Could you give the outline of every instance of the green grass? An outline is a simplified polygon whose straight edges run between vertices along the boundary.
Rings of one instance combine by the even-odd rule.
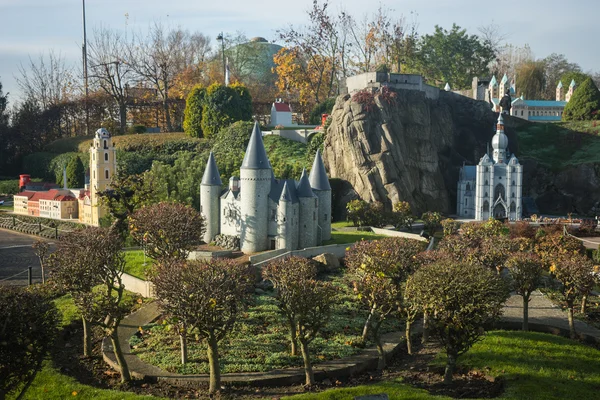
[[[288,329],[283,317],[280,313],[272,293],[267,293],[255,296],[255,304],[249,308],[229,335],[219,343],[222,373],[266,371],[288,367],[301,367],[303,363],[301,356],[289,356],[289,346]],[[328,323],[310,346],[314,363],[345,357],[361,352],[361,348],[354,346],[358,341],[367,313],[359,309],[356,298],[340,276],[336,275],[331,281],[339,288],[336,304]],[[190,339],[188,348],[190,362],[182,367],[180,360],[179,337],[164,324],[155,324],[144,327],[143,341],[135,336],[129,340],[134,352],[143,360],[172,372],[193,374],[198,373],[208,373],[209,369],[205,343]],[[388,332],[400,329],[399,321],[384,322],[383,331]]]
[[[275,135],[268,135],[263,138],[264,144],[269,158],[272,164],[283,163],[301,168],[305,167],[309,170],[312,160],[306,160],[306,145],[302,143],[283,138]],[[294,178],[299,180],[299,176]]]
[[[64,327],[70,325],[73,321],[81,319],[81,314],[75,305],[72,298],[72,297],[69,293],[54,300],[53,301],[59,312],[61,316],[61,320],[59,323],[59,327]]]
[[[131,250],[125,252],[125,259],[126,263],[124,272],[128,274],[146,280],[146,272],[151,268],[153,264],[153,260],[147,256],[144,261],[143,250]],[[143,265],[145,261],[146,265]]]
[[[331,223],[332,229],[338,229],[348,227],[353,227],[353,226],[352,222],[348,221],[339,221]]]
[[[158,397],[137,395],[133,393],[114,390],[101,389],[79,383],[76,379],[62,374],[53,367],[51,361],[46,361],[42,369],[37,374],[32,384],[28,389],[22,399],[27,399],[36,400],[40,399],[49,400],[62,400],[70,398],[79,399],[132,400],[142,400],[159,399]],[[16,398],[16,396],[8,398]]]
[[[564,338],[546,334],[526,332],[492,331],[485,338],[458,360],[460,365],[483,371],[488,375],[502,378],[506,381],[505,392],[498,398],[503,399],[534,399],[538,400],[553,399],[587,399],[598,398],[600,387],[600,351]],[[390,399],[447,399],[447,397],[433,396],[422,390],[413,388],[399,380],[393,380],[349,388],[327,390],[317,394],[313,393],[281,398],[298,400],[307,399],[321,400],[346,399],[361,395],[383,393],[387,393]],[[435,363],[442,365],[444,360],[441,354]]]
[[[577,122],[547,123],[526,123],[520,124],[516,127],[519,147],[519,157],[531,158],[557,171],[573,165],[594,162],[600,162],[600,124],[594,125],[592,121],[579,121]]]
[[[378,235],[368,231],[332,231],[331,234],[332,236],[330,240],[324,242],[323,245],[335,244],[339,244],[354,243],[363,240],[373,240],[382,239],[388,237],[384,235]]]

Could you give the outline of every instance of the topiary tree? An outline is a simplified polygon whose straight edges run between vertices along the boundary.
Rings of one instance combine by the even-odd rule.
[[[441,221],[441,225],[443,230],[443,235],[445,236],[449,236],[459,232],[458,231],[461,225],[461,223],[451,218],[446,218]]]
[[[274,279],[273,283],[278,282],[285,282],[285,285],[276,286],[277,294],[277,300],[280,304],[279,308],[294,316],[295,320],[295,335],[300,344],[305,370],[306,386],[312,386],[315,382],[310,355],[309,346],[321,329],[328,322],[336,290],[330,283],[318,281],[314,279],[300,276],[294,280],[287,280],[283,275],[290,273],[294,266],[302,265],[305,261],[298,258],[289,258],[288,265],[270,269],[269,279]],[[307,266],[303,266],[304,271],[308,272]]]
[[[356,199],[348,202],[346,206],[347,212],[347,219],[351,221],[354,226],[361,226],[365,225],[369,208],[369,203],[363,200]]]
[[[385,358],[379,332],[382,323],[391,315],[401,310],[402,296],[402,285],[409,275],[416,270],[418,263],[417,255],[425,249],[425,242],[403,238],[386,238],[381,240],[371,241],[362,241],[356,244],[347,253],[345,259],[351,277],[353,288],[359,299],[369,311],[363,330],[363,340],[365,340],[369,331],[373,335],[379,354],[378,368],[382,370],[385,366]],[[406,330],[408,350],[411,354],[410,331],[410,324],[407,323]]]
[[[509,295],[509,289],[503,280],[490,270],[462,262],[455,262],[447,259],[438,261],[420,268],[408,279],[406,286],[406,297],[420,306],[422,310],[427,311],[429,315],[429,330],[431,335],[439,340],[446,352],[447,358],[444,380],[445,384],[451,384],[457,358],[462,354],[469,350],[472,345],[481,338],[484,332],[483,326],[497,319],[501,314],[503,306]]]
[[[428,211],[422,214],[421,218],[424,224],[425,231],[432,235],[434,234],[442,219],[442,215],[438,212]]]
[[[563,115],[563,120],[566,121],[589,120],[596,120],[600,119],[599,110],[600,112],[600,93],[597,87],[591,78],[587,78],[582,82],[580,86],[576,88],[571,98],[564,108]]]
[[[592,260],[583,254],[575,253],[563,253],[557,257],[549,269],[552,274],[562,285],[561,292],[563,299],[567,305],[568,319],[570,331],[570,335],[572,339],[576,339],[576,331],[574,321],[574,304],[577,299],[582,299],[590,293],[593,288],[595,282],[594,275],[594,266]]]
[[[5,399],[7,395],[13,392],[23,384],[28,385],[41,365],[45,355],[53,341],[57,331],[58,315],[54,304],[40,294],[17,287],[5,286],[0,291],[0,399]]]
[[[242,85],[226,86],[217,83],[213,83],[206,90],[205,100],[203,104],[202,119],[201,125],[204,136],[209,137],[215,136],[219,131],[234,122],[242,120],[250,120],[252,116],[251,113],[251,100],[250,96]]]
[[[205,231],[204,219],[200,213],[191,207],[178,203],[162,202],[141,208],[131,215],[129,219],[130,225],[130,233],[135,240],[144,245],[146,254],[155,260],[186,259],[191,249],[201,241]]]
[[[184,113],[183,129],[188,136],[199,138],[203,137],[203,132],[201,124],[203,112],[203,106],[206,94],[206,89],[200,85],[196,85],[190,92],[186,100],[186,107]]]
[[[407,201],[399,201],[393,205],[393,210],[392,217],[396,228],[407,227],[412,233],[412,226],[414,219],[410,205]]]
[[[286,296],[295,296],[291,288],[297,281],[314,279],[317,274],[315,263],[307,259],[299,257],[290,257],[292,258],[282,259],[269,263],[262,271],[262,275],[263,279],[270,281],[277,290],[278,306],[288,322],[290,333],[291,350],[290,354],[293,356],[299,355],[297,351],[298,347],[296,326],[297,322],[296,309],[290,306],[291,302]]]
[[[156,294],[163,310],[177,321],[181,342],[182,362],[187,362],[187,350],[186,337],[192,333],[208,343],[207,352],[210,370],[209,391],[212,394],[220,390],[220,369],[218,343],[231,332],[236,321],[248,302],[251,295],[254,276],[249,266],[226,259],[213,259],[208,261],[195,262],[179,260],[159,263],[151,279],[155,286]]]
[[[66,169],[67,179],[67,186],[70,188],[84,188],[85,169],[82,161],[79,156],[76,156],[71,158],[67,165]]]
[[[523,321],[522,330],[528,331],[528,305],[532,292],[541,285],[544,269],[543,264],[538,256],[530,252],[518,252],[513,254],[507,259],[506,264],[512,279],[512,287],[523,299]]]

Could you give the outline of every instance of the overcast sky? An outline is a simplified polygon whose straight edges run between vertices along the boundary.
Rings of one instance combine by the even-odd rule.
[[[508,42],[518,46],[529,45],[538,59],[553,53],[562,53],[572,62],[579,63],[585,71],[600,71],[600,0],[509,0],[490,2],[475,0],[397,0],[380,2],[386,7],[394,9],[394,16],[404,15],[411,19],[411,12],[415,13],[419,34],[431,33],[436,24],[448,29],[454,21],[470,33],[478,33],[477,27],[495,22],[507,36]],[[86,0],[88,35],[92,35],[94,28],[102,26],[129,32],[145,30],[155,20],[167,25],[202,32],[214,39],[220,31],[233,34],[237,31],[245,33],[247,37],[262,36],[269,40],[276,39],[276,30],[289,24],[299,25],[307,21],[306,12],[311,4],[310,0],[283,1],[279,0],[231,0],[223,1],[209,0]],[[27,65],[29,56],[36,58],[52,49],[74,64],[80,63],[82,36],[82,0],[0,0],[0,79],[4,93],[10,92],[9,101],[16,102],[20,94],[15,79],[20,64]],[[357,17],[373,12],[378,5],[376,1],[356,0],[331,0],[332,10],[340,10],[342,2],[345,10]]]

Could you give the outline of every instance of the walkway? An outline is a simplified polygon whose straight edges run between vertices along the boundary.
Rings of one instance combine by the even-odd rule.
[[[156,301],[143,306],[140,310],[124,318],[119,328],[119,339],[126,361],[133,376],[138,379],[147,379],[153,381],[165,380],[175,384],[191,384],[208,381],[208,375],[180,375],[164,371],[159,368],[143,362],[140,358],[132,354],[129,344],[129,338],[137,331],[138,327],[150,323],[161,315]],[[541,327],[549,327],[548,332],[566,334],[569,329],[567,315],[540,292],[536,291],[532,296],[529,306],[529,322],[532,329],[537,325]],[[377,364],[377,350],[369,348],[358,355],[340,360],[326,362],[314,366],[316,380],[335,377],[347,376],[375,368]],[[223,374],[221,379],[225,382],[241,382],[258,386],[282,386],[304,382],[304,371],[300,368],[290,368],[283,370],[276,370],[264,373],[245,373]],[[518,329],[522,321],[522,297],[514,294],[508,301],[505,307],[501,325],[509,325]],[[398,331],[383,336],[384,348],[388,355],[398,352],[405,347]],[[578,333],[588,337],[581,337],[587,341],[594,340],[600,344],[600,330],[590,326],[583,322],[576,320],[576,329]],[[103,346],[104,359],[114,368],[118,369],[109,341],[105,339]]]

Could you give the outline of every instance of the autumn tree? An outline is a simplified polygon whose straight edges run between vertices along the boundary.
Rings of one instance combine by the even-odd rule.
[[[600,93],[598,89],[591,78],[587,77],[580,86],[576,88],[573,95],[564,108],[563,116],[563,120],[567,121],[590,120],[596,120],[600,119]]]
[[[373,335],[379,354],[379,361],[378,368],[382,370],[385,366],[385,357],[379,331],[382,323],[391,315],[401,310],[402,306],[402,286],[408,276],[416,270],[418,265],[416,255],[425,249],[425,243],[420,241],[402,238],[386,238],[381,240],[371,241],[362,241],[354,245],[346,254],[346,264],[351,275],[352,284],[359,299],[369,311],[363,330],[363,341],[369,332]],[[406,337],[409,354],[411,353],[410,333],[410,324],[406,323]]]
[[[494,53],[489,43],[483,41],[476,35],[468,35],[465,30],[454,24],[450,30],[446,30],[436,25],[434,33],[426,35],[421,38],[416,63],[418,69],[425,78],[438,85],[449,83],[451,87],[459,89],[470,88],[473,76],[479,76],[488,74],[488,65],[494,58]]]
[[[472,345],[483,336],[483,326],[498,318],[501,314],[503,306],[509,295],[508,287],[502,279],[489,270],[461,262],[456,262],[449,260],[441,260],[432,264],[421,267],[407,280],[407,297],[420,305],[422,309],[429,312],[429,326],[430,334],[439,340],[446,352],[447,358],[444,379],[444,384],[451,384],[458,357],[470,349]]]
[[[506,262],[506,266],[508,269],[511,277],[513,290],[523,298],[523,330],[528,331],[528,306],[532,292],[541,286],[543,273],[545,270],[539,257],[533,253],[523,252],[516,252],[509,257]]]
[[[82,230],[66,234],[59,241],[57,250],[54,254],[53,259],[56,270],[55,276],[58,282],[71,294],[84,322],[84,333],[85,339],[84,353],[89,354],[89,328],[85,324],[90,322],[99,326],[103,329],[106,336],[110,338],[114,354],[120,369],[122,382],[127,382],[131,380],[131,376],[119,343],[118,330],[121,321],[129,310],[128,306],[123,302],[124,288],[122,281],[122,276],[125,264],[124,255],[121,250],[123,242],[117,231],[107,228],[90,227]]]
[[[131,236],[137,241],[145,245],[145,251],[147,255],[155,260],[166,260],[173,259],[186,260],[191,249],[199,243],[204,234],[205,228],[204,220],[200,213],[191,207],[178,203],[161,202],[153,205],[142,207],[131,215],[129,219]]]
[[[415,218],[412,212],[410,205],[407,201],[399,201],[393,205],[393,214],[394,224],[396,228],[407,227],[412,233],[412,225]]]
[[[317,272],[315,263],[307,259],[298,257],[286,258],[269,263],[262,271],[262,275],[263,279],[270,281],[277,291],[278,306],[285,317],[287,321],[290,334],[290,343],[291,347],[290,354],[294,356],[298,355],[297,324],[297,319],[296,310],[288,296],[293,298],[296,294],[293,292],[294,286],[299,280],[315,279]]]
[[[248,266],[225,259],[214,259],[209,261],[191,262],[176,260],[169,262],[160,261],[152,278],[162,309],[178,321],[182,353],[182,362],[186,362],[187,356],[186,337],[192,333],[208,343],[207,352],[210,370],[209,391],[212,394],[220,390],[220,368],[218,343],[231,332],[236,321],[251,296],[254,276]]]
[[[288,259],[286,266],[280,265],[269,270],[268,277],[276,282],[285,282],[285,286],[280,285],[276,287],[277,293],[277,301],[282,304],[278,307],[295,317],[295,335],[300,344],[304,364],[306,385],[311,387],[315,383],[309,347],[310,344],[315,338],[324,325],[328,322],[335,294],[335,288],[328,282],[322,282],[312,278],[296,276],[300,278],[293,281],[288,280],[283,276],[292,272],[294,267],[307,261],[295,257]],[[309,273],[307,266],[302,267],[305,272]]]
[[[552,53],[543,60],[545,67],[545,74],[546,88],[544,96],[545,99],[554,100],[556,97],[556,88],[559,81],[562,81],[563,87],[566,89],[572,80],[562,80],[563,78],[567,79],[569,78],[568,74],[581,72],[581,67],[576,63],[569,62],[563,54]]]
[[[441,213],[437,212],[428,211],[422,214],[421,218],[423,222],[425,230],[431,235],[433,235],[440,224],[442,219]]]
[[[539,99],[543,97],[546,84],[545,66],[543,61],[529,61],[521,64],[516,71],[516,87],[519,95],[523,95],[525,99]]]
[[[594,278],[594,268],[592,260],[583,254],[571,253],[564,253],[557,257],[550,267],[550,271],[555,278],[562,284],[561,293],[563,299],[567,305],[568,320],[569,324],[571,338],[576,339],[576,332],[574,320],[574,309],[576,299],[582,299],[590,293],[595,283]]]

